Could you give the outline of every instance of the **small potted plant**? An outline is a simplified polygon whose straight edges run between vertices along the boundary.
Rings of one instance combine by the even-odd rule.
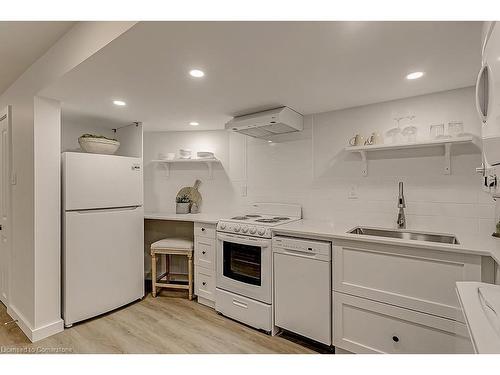
[[[500,219],[496,225],[496,230],[494,234],[493,232],[493,236],[496,237],[500,237]]]
[[[188,195],[183,195],[176,198],[176,213],[179,214],[188,214],[190,211],[190,199]]]

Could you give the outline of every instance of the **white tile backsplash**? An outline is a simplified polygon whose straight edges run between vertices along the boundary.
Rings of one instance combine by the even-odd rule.
[[[397,214],[398,181],[404,181],[408,227],[413,229],[461,234],[491,234],[495,225],[495,208],[493,200],[480,189],[481,179],[474,170],[481,162],[480,153],[470,145],[460,149],[460,153],[452,157],[452,175],[443,175],[443,149],[395,152],[386,152],[369,161],[369,176],[361,177],[361,165],[359,155],[345,153],[344,149],[349,138],[356,133],[368,135],[373,131],[383,132],[394,125],[391,114],[403,110],[417,116],[420,138],[427,136],[429,124],[439,121],[463,120],[466,131],[479,135],[480,124],[475,113],[472,88],[456,90],[360,107],[305,116],[305,131],[282,136],[274,143],[235,134],[228,135],[227,131],[145,133],[144,148],[146,170],[145,185],[146,194],[145,201],[146,210],[174,210],[173,200],[178,189],[185,184],[191,184],[198,176],[203,182],[201,190],[204,200],[203,211],[219,212],[231,208],[237,209],[255,201],[271,201],[302,204],[304,218],[341,221],[351,225],[365,225],[394,227]],[[173,171],[169,180],[163,176],[157,166],[147,165],[148,159],[154,159],[158,153],[190,146],[190,142],[208,146],[211,141],[218,155],[223,161],[222,168],[215,171],[213,180],[207,180],[202,169],[182,167]],[[348,199],[352,185],[356,186],[358,199]],[[247,197],[241,197],[241,184],[247,184]]]

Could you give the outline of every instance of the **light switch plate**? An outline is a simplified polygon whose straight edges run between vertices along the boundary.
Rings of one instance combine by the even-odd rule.
[[[358,186],[356,185],[352,185],[349,190],[348,195],[348,199],[357,199],[359,198],[358,193]]]

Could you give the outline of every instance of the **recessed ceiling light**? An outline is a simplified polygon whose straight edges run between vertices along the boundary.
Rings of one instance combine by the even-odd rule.
[[[190,121],[189,125],[193,126],[197,126],[200,124],[197,122],[193,122],[195,121],[191,122]]]
[[[274,142],[271,140],[266,141],[269,143],[270,143]]]
[[[417,79],[422,77],[424,74],[424,72],[417,71],[419,72],[415,72],[409,73],[406,77],[406,79],[411,80]]]
[[[121,106],[125,106],[126,104],[127,103],[121,100],[114,100],[113,103],[114,105]]]
[[[194,70],[190,70],[189,74],[193,77],[198,78],[202,77],[206,74],[201,70],[197,69],[192,69]]]

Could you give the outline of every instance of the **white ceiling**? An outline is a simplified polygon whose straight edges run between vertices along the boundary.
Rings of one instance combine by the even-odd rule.
[[[32,22],[10,21],[2,21],[0,24],[0,48],[1,58],[0,81],[0,95],[31,65],[40,57],[65,33],[73,26],[74,22]]]
[[[122,122],[142,121],[146,131],[220,129],[234,115],[286,105],[304,114],[333,110],[473,85],[480,62],[481,22],[141,22],[72,71],[44,92],[48,96],[63,100],[65,115],[90,115],[107,119],[113,127]],[[418,70],[426,71],[425,77],[410,82],[405,79],[406,74]],[[201,79],[193,79],[187,73],[192,68],[201,68],[207,75]],[[127,102],[126,108],[112,105],[112,99],[122,99]],[[190,127],[189,121],[199,121],[200,127]]]

